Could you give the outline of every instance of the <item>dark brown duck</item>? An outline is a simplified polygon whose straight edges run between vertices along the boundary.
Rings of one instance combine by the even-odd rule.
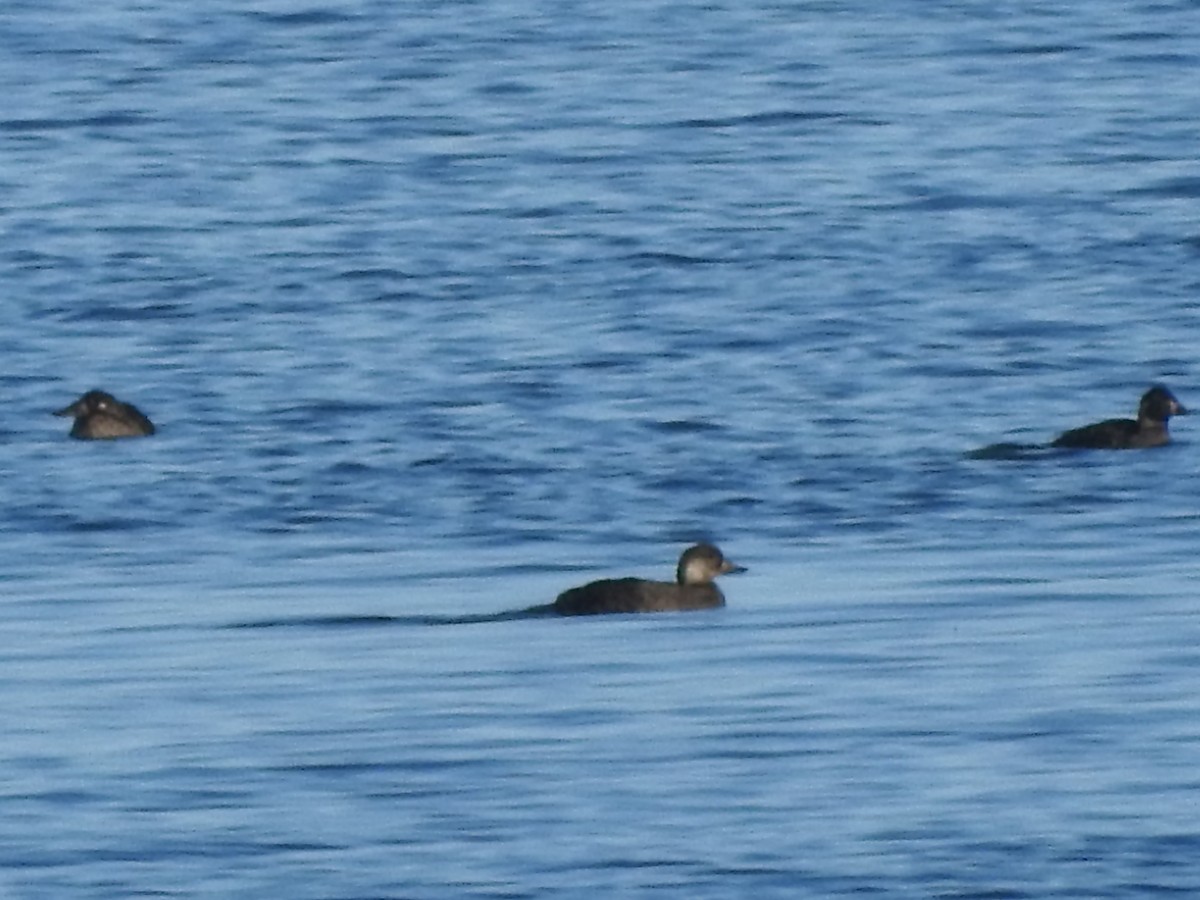
[[[562,615],[581,615],[658,612],[704,609],[724,606],[725,598],[714,582],[716,576],[746,571],[724,557],[718,548],[710,544],[698,544],[684,551],[679,560],[675,583],[629,578],[601,580],[568,590],[559,595],[552,607],[553,611]]]
[[[152,435],[156,432],[152,422],[133,405],[119,401],[108,393],[92,389],[70,405],[56,412],[55,415],[75,417],[70,437],[81,439],[111,439]]]
[[[1057,448],[1098,449],[1141,449],[1159,446],[1169,443],[1168,422],[1171,416],[1187,414],[1187,410],[1164,385],[1154,385],[1141,397],[1136,420],[1124,419],[1110,419],[1065,432],[1053,441],[1051,446]]]

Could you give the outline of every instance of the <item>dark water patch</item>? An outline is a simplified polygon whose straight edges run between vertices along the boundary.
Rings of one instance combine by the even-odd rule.
[[[722,263],[726,261],[715,257],[699,256],[678,253],[645,251],[628,255],[625,260],[639,267],[658,267],[662,266],[678,268],[713,265]]]
[[[712,129],[735,128],[744,126],[769,128],[798,123],[844,121],[849,118],[845,113],[822,111],[808,111],[783,110],[746,115],[717,118],[695,118],[666,123],[666,127],[688,129]]]
[[[1061,451],[1043,445],[1007,442],[1003,442],[986,446],[966,453],[964,458],[978,460],[1001,460],[1024,461],[1033,459],[1046,458],[1052,455],[1060,455]]]
[[[873,209],[880,212],[951,212],[1018,209],[1028,204],[1026,198],[1013,195],[1008,196],[996,195],[972,194],[932,190],[927,194],[915,196],[906,202],[873,205]]]
[[[87,128],[125,128],[148,124],[154,121],[136,113],[125,111],[117,111],[98,115],[71,119],[36,118],[24,119],[8,119],[0,120],[0,132],[9,132],[13,133],[59,131]]]
[[[13,249],[6,254],[12,264],[31,271],[56,271],[60,270],[69,271],[79,268],[82,264],[80,260],[64,255],[48,253],[40,249],[25,249]]]
[[[1026,44],[1015,44],[991,47],[981,51],[980,55],[1041,57],[1046,56],[1058,56],[1078,52],[1084,48],[1078,45],[1046,43],[1030,43]]]
[[[562,204],[560,205],[545,205],[512,209],[507,214],[514,219],[521,220],[539,220],[554,219],[574,214],[579,214],[585,212],[587,208],[581,204]]]
[[[251,11],[243,13],[246,18],[272,25],[278,25],[288,27],[306,27],[348,23],[360,21],[362,17],[326,8],[316,8],[289,13],[274,13],[255,11]]]
[[[1168,199],[1195,199],[1200,196],[1200,176],[1180,176],[1155,181],[1148,185],[1125,189],[1119,193],[1129,196],[1145,196]]]
[[[356,461],[342,461],[336,463],[324,470],[324,476],[331,480],[340,482],[344,479],[356,479],[383,474],[379,467]]]
[[[708,503],[699,506],[699,511],[702,516],[713,520],[720,521],[726,512],[748,510],[769,505],[769,501],[761,497],[749,495],[734,495],[714,499]]]
[[[1160,31],[1129,31],[1111,34],[1108,38],[1115,42],[1146,43],[1155,43],[1173,40],[1176,36],[1168,32]]]
[[[402,270],[384,267],[379,268],[359,269],[348,269],[337,272],[334,278],[340,281],[405,281],[413,278],[412,274]]]
[[[374,762],[364,763],[348,762],[326,763],[302,763],[293,765],[269,767],[268,771],[280,773],[297,772],[305,772],[327,776],[342,776],[355,777],[366,774],[456,771],[468,767],[473,763],[469,760],[441,759],[425,759],[423,760],[407,760],[403,762]]]
[[[659,869],[694,869],[698,864],[698,860],[688,859],[637,857],[612,857],[597,859],[583,867],[590,870],[603,871],[609,871]]]
[[[455,455],[447,453],[439,455],[418,458],[413,460],[410,464],[410,468],[426,468],[440,466],[452,465],[455,461]]]
[[[164,522],[156,520],[132,517],[123,519],[113,518],[100,518],[88,520],[72,519],[66,524],[64,530],[69,532],[82,534],[99,533],[112,533],[133,532],[162,527]]]
[[[501,81],[488,84],[479,88],[479,93],[484,96],[506,97],[513,96],[526,96],[538,93],[540,89],[538,86],[529,83],[513,81]]]
[[[202,844],[182,838],[163,838],[155,845],[142,848],[116,849],[101,848],[91,851],[87,855],[92,861],[113,862],[140,862],[167,857],[175,860],[184,859],[215,859],[251,857],[291,856],[295,854],[316,853],[325,853],[339,849],[341,845],[327,842],[317,842],[254,840],[242,840],[226,837],[217,838],[211,837]]]
[[[415,627],[469,625],[552,617],[558,617],[549,604],[488,614],[448,615],[413,615],[407,616],[373,615],[320,616],[269,619],[218,626],[223,629],[263,629],[296,628],[337,629],[391,627]]]
[[[1120,62],[1136,66],[1169,67],[1180,67],[1195,66],[1197,62],[1197,55],[1188,53],[1182,53],[1165,52],[1156,54],[1133,54],[1116,57]]]
[[[282,407],[276,412],[282,422],[323,422],[330,424],[328,420],[332,418],[371,416],[386,413],[394,408],[381,403],[331,398],[315,400]]]
[[[629,373],[641,371],[646,367],[646,361],[643,355],[630,352],[608,352],[598,355],[596,349],[584,349],[582,358],[574,362],[572,368],[582,370],[601,372],[624,372]]]
[[[62,321],[84,323],[88,322],[115,323],[140,322],[182,318],[192,315],[192,311],[180,304],[150,301],[116,304],[104,302],[95,302],[72,307],[72,311],[61,315]]]
[[[725,430],[723,425],[699,419],[676,419],[672,420],[645,423],[648,430],[665,434],[698,434]]]

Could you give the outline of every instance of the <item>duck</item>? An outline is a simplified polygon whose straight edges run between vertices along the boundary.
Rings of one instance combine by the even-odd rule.
[[[1165,385],[1155,383],[1141,396],[1136,419],[1110,419],[1064,432],[1049,445],[1054,448],[1083,449],[1143,449],[1169,444],[1168,420],[1173,416],[1189,413]]]
[[[567,590],[560,594],[552,605],[553,612],[565,616],[630,613],[646,613],[714,608],[726,605],[724,595],[714,582],[716,576],[747,571],[727,559],[717,547],[709,543],[700,543],[685,550],[679,558],[675,583],[640,579],[633,577],[600,580]]]
[[[110,394],[100,390],[90,390],[68,406],[55,412],[54,415],[75,417],[70,434],[73,438],[91,440],[147,436],[155,434],[155,427],[148,418],[133,405],[119,401]]]

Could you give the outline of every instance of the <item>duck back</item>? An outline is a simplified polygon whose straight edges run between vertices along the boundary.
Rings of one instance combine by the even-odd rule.
[[[1124,419],[1112,419],[1068,431],[1059,436],[1050,446],[1057,448],[1082,449],[1144,449],[1169,443],[1169,435],[1165,423],[1149,422],[1140,422]]]
[[[150,420],[133,407],[127,407],[124,415],[119,417],[101,414],[97,414],[76,419],[70,433],[70,437],[82,439],[111,439],[154,435],[155,429]]]
[[[554,610],[561,615],[583,615],[625,613],[660,612],[711,608],[723,606],[725,601],[720,589],[713,583],[684,585],[630,578],[602,580],[568,590],[559,595],[554,604]]]

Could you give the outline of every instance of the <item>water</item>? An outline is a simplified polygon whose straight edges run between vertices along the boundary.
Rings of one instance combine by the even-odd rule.
[[[53,0],[0,11],[0,149],[3,540],[0,671],[0,893],[17,898],[836,897],[1118,898],[1189,894],[1200,881],[1195,815],[1200,627],[1192,586],[1198,497],[1192,420],[1175,421],[1175,444],[1153,452],[978,460],[969,451],[994,442],[1042,443],[1066,427],[1133,412],[1142,389],[1159,379],[1200,407],[1195,378],[1200,25],[1195,2],[1090,3],[532,4],[91,4]],[[683,546],[711,539],[751,571],[725,581],[729,607],[709,614],[568,620],[504,617],[592,577],[669,574]],[[94,386],[139,404],[161,429],[147,441],[76,443],[49,413]]]

